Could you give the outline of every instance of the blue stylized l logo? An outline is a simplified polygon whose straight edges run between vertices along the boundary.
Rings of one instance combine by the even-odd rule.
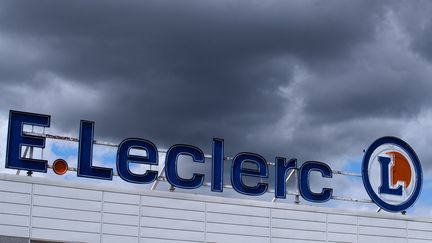
[[[380,161],[382,177],[381,178],[381,185],[379,188],[379,193],[386,194],[402,196],[402,186],[400,185],[396,188],[390,188],[389,167],[389,165],[391,161],[391,159],[387,157],[383,157],[379,156],[378,159],[379,163]]]

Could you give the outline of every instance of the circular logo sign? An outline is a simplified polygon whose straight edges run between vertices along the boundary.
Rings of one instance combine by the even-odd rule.
[[[378,206],[387,211],[394,212],[399,212],[405,210],[414,204],[420,193],[422,184],[422,171],[420,161],[412,148],[407,143],[400,139],[395,137],[382,137],[373,142],[365,152],[362,165],[362,173],[363,183],[367,192],[371,198]]]

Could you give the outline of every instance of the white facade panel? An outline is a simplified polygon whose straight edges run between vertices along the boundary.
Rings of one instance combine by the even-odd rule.
[[[35,217],[40,217],[56,219],[63,219],[77,221],[91,222],[95,222],[99,223],[100,222],[101,216],[100,212],[95,212],[80,210],[69,209],[55,208],[36,206],[32,206],[32,216]]]
[[[326,222],[326,214],[307,211],[294,210],[278,209],[273,209],[272,212],[272,218],[290,219],[299,220],[311,221],[318,222]]]
[[[332,214],[328,214],[327,217],[327,221],[328,223],[332,223],[346,225],[357,225],[357,217],[355,216],[346,215]]]
[[[8,236],[21,237],[25,237],[25,238],[29,237],[29,227],[17,226],[15,226],[7,224],[8,225],[0,225],[0,235]]]
[[[207,232],[216,233],[227,234],[238,235],[253,236],[268,237],[270,236],[269,229],[268,227],[261,227],[245,225],[222,224],[220,223],[207,223]]]
[[[363,243],[379,242],[380,243],[406,243],[408,239],[404,238],[399,238],[388,236],[389,237],[378,236],[360,235],[358,237],[358,242]]]
[[[154,227],[167,229],[186,230],[193,230],[205,232],[205,223],[201,221],[183,220],[172,219],[160,218],[152,218],[142,217],[141,220],[141,227]]]
[[[392,243],[405,242],[421,243],[432,241],[432,220],[405,216],[398,214],[358,212],[308,206],[186,194],[175,192],[143,191],[115,188],[107,186],[80,184],[64,181],[54,181],[41,178],[0,174],[0,235],[31,238],[40,240],[108,243],[115,242],[126,243],[130,242],[139,243],[147,242],[162,243],[185,242],[277,242],[388,242]]]
[[[355,234],[336,233],[335,233],[328,232],[327,237],[328,242],[357,242],[357,235]]]
[[[103,223],[116,224],[123,225],[138,226],[139,224],[139,216],[137,215],[127,215],[115,213],[105,213],[104,211],[103,218]]]
[[[100,234],[92,233],[80,232],[63,230],[47,229],[43,229],[34,227],[31,231],[31,238],[34,239],[46,240],[55,241],[78,242],[100,242]]]
[[[191,241],[174,240],[173,240],[157,238],[140,238],[140,243],[177,243],[181,242],[179,243],[186,242],[193,242]]]
[[[196,231],[192,230],[184,230],[164,229],[158,228],[142,227],[140,231],[140,236],[144,238],[168,239],[172,240],[185,241],[191,242],[189,241],[203,242],[205,237],[203,232]]]
[[[20,215],[29,216],[30,214],[30,205],[21,204],[13,203],[7,203],[1,202],[0,205],[0,214],[5,214]],[[2,201],[5,201],[3,198]]]
[[[136,226],[122,225],[116,224],[104,224],[102,230],[102,234],[118,235],[127,236],[138,236],[138,234],[139,228]]]
[[[272,237],[287,239],[297,239],[308,240],[321,241],[326,239],[326,232],[324,231],[314,231],[302,230],[288,229],[276,228],[272,228]]]
[[[270,215],[270,209],[268,208],[254,207],[251,206],[237,205],[218,203],[207,203],[207,212],[212,212],[228,214],[239,215],[253,216],[264,217],[269,217]]]
[[[291,229],[300,230],[305,230],[318,231],[325,232],[326,228],[326,224],[324,222],[304,221],[300,220],[288,219],[273,218],[272,220],[272,224],[271,224],[273,228]]]
[[[22,226],[27,227],[30,225],[30,217],[28,216],[19,215],[5,214],[0,214],[0,225],[1,225]]]
[[[37,217],[33,217],[32,220],[32,227],[46,229],[54,229],[72,231],[92,233],[99,233],[100,231],[100,223],[87,222],[57,219],[41,218]]]
[[[124,204],[139,205],[140,203],[140,197],[139,195],[135,195],[122,193],[104,192],[103,198],[104,202],[107,202]]]
[[[257,226],[266,227],[270,227],[270,223],[268,218],[266,217],[253,216],[237,215],[228,214],[220,213],[215,213],[209,212],[207,211],[206,217],[207,223],[221,223],[225,224],[244,225]]]
[[[107,213],[109,213],[130,215],[136,216],[134,215],[139,215],[139,211],[140,209],[138,205],[119,204],[117,203],[104,202],[103,207],[103,211]]]
[[[154,197],[146,196],[142,196],[142,206],[155,207],[168,208],[185,210],[200,211],[204,211],[205,209],[205,204],[204,202],[194,201],[183,200],[167,198]]]
[[[270,239],[267,237],[263,237],[244,235],[232,235],[220,233],[209,233],[211,232],[207,233],[207,242],[229,243],[236,242],[258,243],[269,243]]]
[[[408,238],[415,239],[422,239],[432,241],[432,231],[430,230],[408,230],[407,235],[408,233]]]
[[[358,225],[363,226],[367,226],[384,227],[389,228],[406,229],[407,225],[407,221],[402,220],[384,219],[380,218],[376,218],[358,217]]]
[[[99,202],[102,201],[102,192],[98,191],[85,190],[81,189],[69,188],[53,186],[39,185],[34,185],[33,189],[33,193],[34,195],[38,195],[56,197],[63,198],[78,199],[88,201],[95,201]]]
[[[356,225],[341,224],[329,223],[327,225],[327,231],[330,233],[336,233],[353,234],[357,234],[358,229]]]
[[[163,208],[152,207],[142,206],[141,209],[141,216],[145,217],[146,218],[166,218],[171,219],[186,220],[204,222],[205,220],[205,212],[186,210],[175,209]]]
[[[93,201],[89,201],[78,199],[62,198],[50,196],[34,195],[33,196],[33,205],[37,206],[53,208],[57,208],[70,209],[88,211],[100,211],[102,203],[101,202]]]
[[[430,241],[431,240],[427,240],[415,239],[408,239],[408,241],[406,242],[411,243],[429,243]]]
[[[407,224],[408,224],[407,226],[409,230],[423,230],[432,228],[432,223],[430,222],[422,222],[408,221]]]
[[[361,235],[381,236],[397,237],[404,238],[408,235],[406,229],[401,229],[386,227],[366,226],[359,226],[358,232],[360,236]]]
[[[138,238],[137,236],[133,237],[120,235],[115,235],[103,234],[102,238],[102,242],[105,243],[136,243],[138,242]]]
[[[0,191],[2,191],[18,193],[30,194],[32,189],[32,184],[18,182],[8,181],[1,181],[0,179]]]
[[[31,201],[31,196],[30,194],[18,193],[12,192],[0,191],[0,197],[2,201],[0,202],[4,203],[21,204],[27,205],[30,205]]]

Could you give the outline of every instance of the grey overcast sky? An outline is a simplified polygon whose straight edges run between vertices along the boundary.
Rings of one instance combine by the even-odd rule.
[[[275,156],[296,157],[301,161],[317,160],[329,163],[337,169],[360,170],[362,150],[382,135],[398,136],[412,145],[421,159],[426,176],[432,177],[432,37],[432,1],[313,1],[309,0],[287,1],[191,1],[156,1],[138,0],[112,1],[0,0],[0,119],[7,125],[8,110],[12,109],[52,115],[52,129],[59,133],[77,136],[80,118],[96,121],[96,138],[116,142],[128,137],[144,137],[165,148],[177,143],[193,144],[210,153],[212,137],[225,138],[227,156],[242,151],[258,152],[271,161]]]

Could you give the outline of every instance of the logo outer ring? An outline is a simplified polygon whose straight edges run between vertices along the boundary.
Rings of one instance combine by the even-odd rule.
[[[366,151],[363,158],[362,167],[362,177],[364,186],[368,194],[374,203],[384,210],[391,212],[398,212],[403,211],[412,206],[418,198],[420,194],[422,185],[422,170],[420,162],[416,154],[409,144],[402,140],[396,137],[387,136],[378,139],[372,143]],[[380,146],[386,144],[392,144],[397,146],[403,149],[409,156],[414,166],[415,171],[416,175],[416,183],[414,191],[408,200],[398,205],[393,205],[386,202],[379,197],[375,192],[372,187],[370,183],[369,177],[368,170],[370,159],[374,151]]]

